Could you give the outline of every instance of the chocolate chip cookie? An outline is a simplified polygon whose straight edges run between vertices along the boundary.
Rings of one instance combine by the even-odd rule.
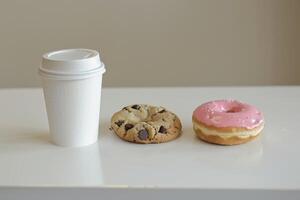
[[[130,142],[146,144],[153,143],[161,143],[170,141],[177,138],[181,134],[182,126],[180,121],[178,117],[173,113],[162,107],[160,107],[142,104],[136,104],[127,106],[122,109],[114,114],[111,119],[111,127],[114,132],[122,139]]]

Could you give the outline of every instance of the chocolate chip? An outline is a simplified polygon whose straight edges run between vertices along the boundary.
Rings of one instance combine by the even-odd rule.
[[[142,129],[144,130],[140,130],[138,133],[138,136],[140,140],[146,140],[148,138],[149,134],[147,130],[146,129]]]
[[[134,127],[134,125],[132,124],[126,124],[125,127],[125,131],[126,131]]]
[[[163,113],[167,111],[164,109],[158,112],[159,113]]]
[[[121,110],[125,110],[129,112],[130,114],[131,111],[126,107],[125,107]]]
[[[157,132],[161,133],[165,133],[163,134],[167,133],[167,129],[163,126],[160,126],[159,131]]]
[[[124,122],[124,120],[120,120],[116,122],[115,123],[119,128]]]
[[[137,110],[140,109],[140,106],[136,104],[131,107],[132,108]]]

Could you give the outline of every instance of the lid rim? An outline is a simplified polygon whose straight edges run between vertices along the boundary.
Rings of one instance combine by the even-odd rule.
[[[101,65],[97,67],[90,70],[77,72],[58,71],[53,70],[49,70],[42,67],[42,64],[39,68],[39,70],[43,72],[45,74],[57,75],[64,76],[81,75],[92,73],[102,69],[104,69],[105,72],[105,67],[104,63],[101,63]]]
[[[38,72],[41,77],[50,79],[63,80],[73,80],[84,79],[97,75],[99,72],[101,75],[105,73],[106,69],[104,67],[100,67],[95,70],[89,71],[89,73],[73,74],[58,74],[48,73],[44,71],[39,68]]]

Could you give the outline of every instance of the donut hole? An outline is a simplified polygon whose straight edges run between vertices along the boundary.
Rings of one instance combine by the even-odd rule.
[[[233,107],[225,111],[227,113],[237,113],[242,111],[242,108],[240,107]]]

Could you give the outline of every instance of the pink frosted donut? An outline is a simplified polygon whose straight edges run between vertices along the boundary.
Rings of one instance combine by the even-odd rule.
[[[262,113],[258,109],[251,105],[234,100],[218,100],[214,101],[208,102],[197,107],[193,113],[193,127],[198,137],[203,140],[212,143],[227,145],[239,144],[244,143],[251,140],[259,135],[263,128],[264,124],[264,119]]]

